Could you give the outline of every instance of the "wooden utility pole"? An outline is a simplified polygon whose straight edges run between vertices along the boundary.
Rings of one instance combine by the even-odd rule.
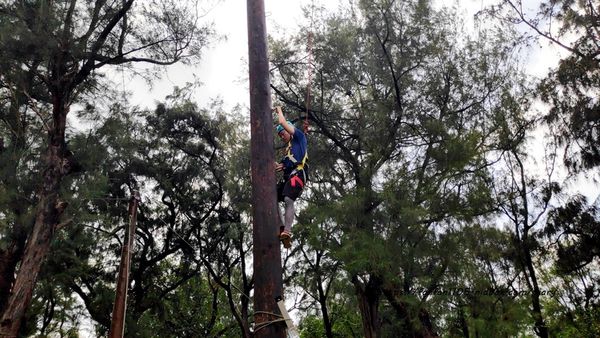
[[[278,322],[268,325],[266,323],[282,318],[270,314],[279,314],[276,298],[282,296],[282,274],[280,244],[278,237],[279,227],[277,222],[276,187],[274,164],[273,121],[271,100],[264,0],[247,0],[250,95],[251,125],[251,164],[252,186],[253,220],[253,240],[254,296],[255,327],[260,327],[254,334],[254,338],[285,338],[285,322]]]
[[[128,212],[129,216],[129,226],[125,233],[117,282],[116,292],[112,315],[111,327],[109,333],[109,338],[120,338],[124,336],[126,306],[130,267],[131,253],[135,236],[135,232],[137,219],[137,210],[140,199],[139,192],[134,190],[130,200]]]

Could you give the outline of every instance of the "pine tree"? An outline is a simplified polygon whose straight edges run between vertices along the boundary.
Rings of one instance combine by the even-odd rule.
[[[201,47],[205,44],[208,31],[197,26],[193,4],[170,1],[155,1],[134,6],[133,0],[114,3],[98,2],[82,3],[74,0],[64,3],[43,1],[25,2],[17,1],[0,4],[0,25],[3,29],[0,39],[0,49],[3,56],[3,68],[17,75],[3,78],[14,91],[28,98],[31,104],[46,106],[49,110],[41,117],[46,120],[46,147],[41,156],[42,170],[40,174],[35,219],[32,230],[28,234],[18,271],[0,318],[0,334],[16,337],[24,314],[30,302],[36,280],[56,232],[70,223],[61,217],[69,203],[59,195],[64,178],[83,169],[67,146],[66,137],[67,118],[71,105],[87,92],[93,91],[94,85],[101,78],[98,70],[109,65],[127,64],[145,62],[157,65],[167,65],[199,56]],[[28,92],[29,88],[22,83],[28,73],[38,90]]]
[[[596,2],[587,0],[577,1],[566,0],[550,1],[541,1],[537,10],[529,13],[521,0],[503,0],[486,10],[487,13],[505,20],[511,24],[522,24],[529,29],[527,34],[558,47],[567,53],[538,85],[537,97],[550,106],[545,118],[554,131],[554,135],[562,145],[566,145],[566,155],[564,159],[567,166],[577,171],[596,167],[600,162],[599,134],[596,127],[599,119],[600,104],[597,99],[600,88],[600,43],[600,11]]]
[[[383,317],[392,314],[395,332],[413,336],[431,336],[436,334],[436,320],[426,305],[447,272],[452,254],[444,250],[441,235],[469,220],[494,211],[489,184],[493,154],[512,145],[500,143],[502,117],[520,112],[518,105],[523,102],[526,91],[516,68],[510,35],[482,31],[477,39],[460,34],[461,28],[452,10],[434,10],[428,1],[403,2],[361,1],[337,14],[323,19],[312,27],[323,27],[315,34],[313,91],[317,94],[310,115],[313,131],[310,141],[313,176],[312,187],[327,196],[328,221],[335,223],[339,246],[331,248],[341,261],[354,287],[365,337],[377,337],[390,327],[381,326]],[[301,71],[302,47],[292,44],[306,41],[302,35],[292,40],[274,44],[275,90],[281,100],[301,112],[305,110],[300,89],[295,84]],[[389,305],[391,311],[382,312],[382,304]]]

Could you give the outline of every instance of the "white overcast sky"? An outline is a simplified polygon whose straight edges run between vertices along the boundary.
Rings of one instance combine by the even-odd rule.
[[[247,63],[248,53],[246,0],[219,0],[202,20],[214,22],[217,34],[222,35],[225,39],[214,43],[205,53],[201,62],[196,67],[188,67],[180,65],[171,66],[164,79],[160,81],[151,89],[140,79],[129,79],[125,81],[125,87],[129,90],[133,90],[131,100],[134,105],[153,107],[153,102],[161,100],[172,91],[173,86],[181,86],[197,77],[204,85],[196,92],[195,99],[201,106],[212,98],[219,97],[224,100],[226,109],[239,104],[249,106],[248,75]],[[292,32],[302,20],[302,5],[310,4],[310,1],[300,0],[265,0],[265,8],[267,24],[267,33],[284,30]],[[331,8],[339,2],[335,0],[324,1]]]
[[[214,0],[208,13],[203,17],[203,21],[213,21],[218,34],[226,38],[213,43],[205,53],[201,62],[193,67],[178,65],[171,66],[162,80],[157,82],[150,88],[143,80],[129,77],[117,82],[133,94],[130,98],[132,104],[147,107],[153,107],[155,102],[163,100],[172,90],[173,86],[181,86],[197,77],[203,84],[196,93],[195,99],[201,106],[213,98],[219,97],[224,100],[226,110],[238,104],[248,106],[249,98],[247,79],[248,70],[246,62],[248,53],[246,7],[246,0]],[[303,19],[301,7],[309,5],[313,2],[333,10],[340,4],[349,0],[264,0],[267,24],[267,33],[271,34],[294,30]],[[557,58],[548,55],[556,55],[558,49],[547,46],[545,42],[541,50],[533,50],[529,62],[529,70],[534,74],[541,76],[556,63]],[[458,3],[464,10],[467,29],[473,29],[473,14],[493,1],[490,0],[463,0]],[[456,1],[448,0],[438,0],[437,5],[452,6]],[[535,9],[538,0],[531,0],[527,2]]]

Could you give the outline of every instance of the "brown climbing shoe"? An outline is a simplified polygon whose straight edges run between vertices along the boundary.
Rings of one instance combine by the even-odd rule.
[[[291,246],[291,233],[288,232],[284,230],[280,233],[279,237],[281,241],[283,244],[284,248],[290,248]]]

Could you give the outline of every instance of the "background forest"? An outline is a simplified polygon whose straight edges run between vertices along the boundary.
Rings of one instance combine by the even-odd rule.
[[[291,250],[283,251],[285,296],[303,337],[600,337],[599,205],[577,192],[578,185],[597,191],[597,168],[600,163],[600,3],[589,0],[548,0],[533,8],[524,7],[520,0],[500,0],[476,14],[477,30],[465,29],[464,20],[455,7],[438,6],[427,0],[341,0],[338,10],[306,9],[307,19],[296,33],[269,39],[273,99],[300,127],[307,114],[307,67],[312,68],[309,145],[311,181],[301,200]],[[175,63],[194,65],[209,45],[218,42],[218,33],[196,13],[200,2],[171,0],[21,1],[0,1],[0,336],[49,337],[106,336],[110,324],[117,273],[132,191],[139,188],[141,194],[131,271],[125,335],[129,337],[253,337],[253,272],[248,109],[240,106],[228,111],[218,99],[202,107],[192,99],[197,84],[180,86],[150,109],[134,106],[108,74],[119,69],[154,82]],[[552,41],[564,53],[557,65],[540,79],[529,74],[524,59],[539,41]],[[306,43],[311,33],[312,54],[307,57]]]

